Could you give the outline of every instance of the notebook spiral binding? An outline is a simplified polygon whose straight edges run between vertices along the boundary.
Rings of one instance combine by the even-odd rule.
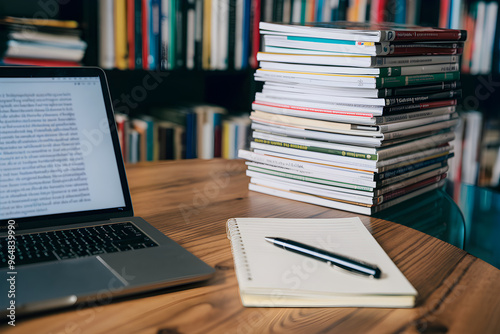
[[[231,249],[235,263],[237,261],[239,265],[234,267],[244,268],[247,281],[252,281],[252,277],[247,257],[246,256],[245,248],[237,222],[234,218],[230,218],[227,222],[227,229],[226,231],[228,239],[231,241]],[[236,271],[237,276],[239,271]]]

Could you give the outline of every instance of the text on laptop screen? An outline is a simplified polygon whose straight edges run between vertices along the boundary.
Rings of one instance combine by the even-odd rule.
[[[124,207],[125,202],[114,151],[99,77],[57,77],[51,78],[36,77],[32,78],[0,78],[0,219],[9,219]]]

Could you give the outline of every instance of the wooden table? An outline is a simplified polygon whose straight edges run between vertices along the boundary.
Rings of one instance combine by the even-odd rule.
[[[136,215],[142,216],[166,234],[216,269],[215,277],[206,282],[150,293],[139,298],[130,298],[114,301],[102,300],[90,307],[64,311],[17,320],[15,328],[0,327],[2,333],[187,333],[263,333],[267,332],[300,333],[500,333],[500,271],[466,252],[437,239],[401,225],[361,215],[362,221],[420,294],[414,309],[332,308],[245,308],[241,305],[229,242],[226,236],[225,221],[231,217],[312,217],[325,218],[348,217],[353,214],[247,191],[248,178],[244,174],[244,162],[222,160],[200,161],[184,161],[131,165],[127,169]]]

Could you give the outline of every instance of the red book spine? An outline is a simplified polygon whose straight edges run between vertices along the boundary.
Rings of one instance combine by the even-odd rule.
[[[436,40],[434,41],[443,40],[448,40],[452,41],[457,40],[462,40],[465,36],[462,35],[462,31],[458,30],[451,30],[436,30],[432,31],[428,30],[418,31],[394,31],[394,41],[422,40]]]
[[[441,0],[440,5],[439,25],[439,27],[444,28],[448,28],[449,26],[449,16],[450,4],[450,0]]]
[[[376,10],[377,15],[376,17],[377,23],[381,23],[385,21],[385,17],[386,17],[385,13],[387,2],[387,0],[379,0],[378,3],[378,7]]]
[[[128,53],[128,69],[135,69],[135,19],[134,21],[135,15],[134,0],[127,0],[127,8],[126,6],[127,14],[127,31]]]
[[[446,173],[438,176],[429,178],[416,183],[387,193],[381,196],[382,197],[384,202],[388,201],[395,198],[409,193],[416,190],[430,185],[438,182],[446,177]]]
[[[216,125],[214,129],[214,158],[217,158],[222,156],[222,126],[220,125]]]
[[[455,99],[451,99],[453,100],[433,101],[435,102],[420,103],[421,109],[425,109],[442,107],[453,106],[457,105],[457,100]]]
[[[250,64],[252,68],[257,68],[258,66],[257,58],[257,54],[260,48],[260,38],[259,25],[261,14],[261,0],[253,0],[253,25],[252,48],[252,52],[250,60]]]
[[[73,61],[57,60],[46,59],[26,58],[6,57],[2,59],[5,64],[14,65],[20,65],[43,66],[66,67],[77,67],[82,65],[78,62]]]
[[[424,47],[418,48],[399,48],[395,47],[393,51],[391,51],[390,55],[459,55],[463,53],[463,48],[428,48]]]
[[[142,3],[142,11],[141,15],[142,19],[142,51],[143,69],[149,69],[148,57],[149,53],[149,47],[148,43],[149,39],[149,33],[148,28],[149,24],[148,5],[148,0],[143,0]]]

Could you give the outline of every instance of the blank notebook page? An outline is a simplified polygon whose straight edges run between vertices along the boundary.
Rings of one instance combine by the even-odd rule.
[[[228,220],[228,235],[231,240],[236,271],[242,297],[247,294],[270,296],[271,300],[275,297],[277,306],[285,299],[291,297],[304,297],[315,299],[319,304],[321,299],[332,299],[332,295],[347,305],[351,305],[349,301],[353,296],[359,299],[354,304],[366,304],[374,307],[378,302],[371,302],[364,297],[377,296],[411,296],[412,301],[416,295],[416,291],[361,222],[359,218],[327,219],[285,219],[263,218],[237,218]],[[264,240],[265,237],[280,237],[300,242],[376,265],[380,268],[382,275],[379,280],[351,273],[338,268],[333,268],[326,263],[284,250]]]

